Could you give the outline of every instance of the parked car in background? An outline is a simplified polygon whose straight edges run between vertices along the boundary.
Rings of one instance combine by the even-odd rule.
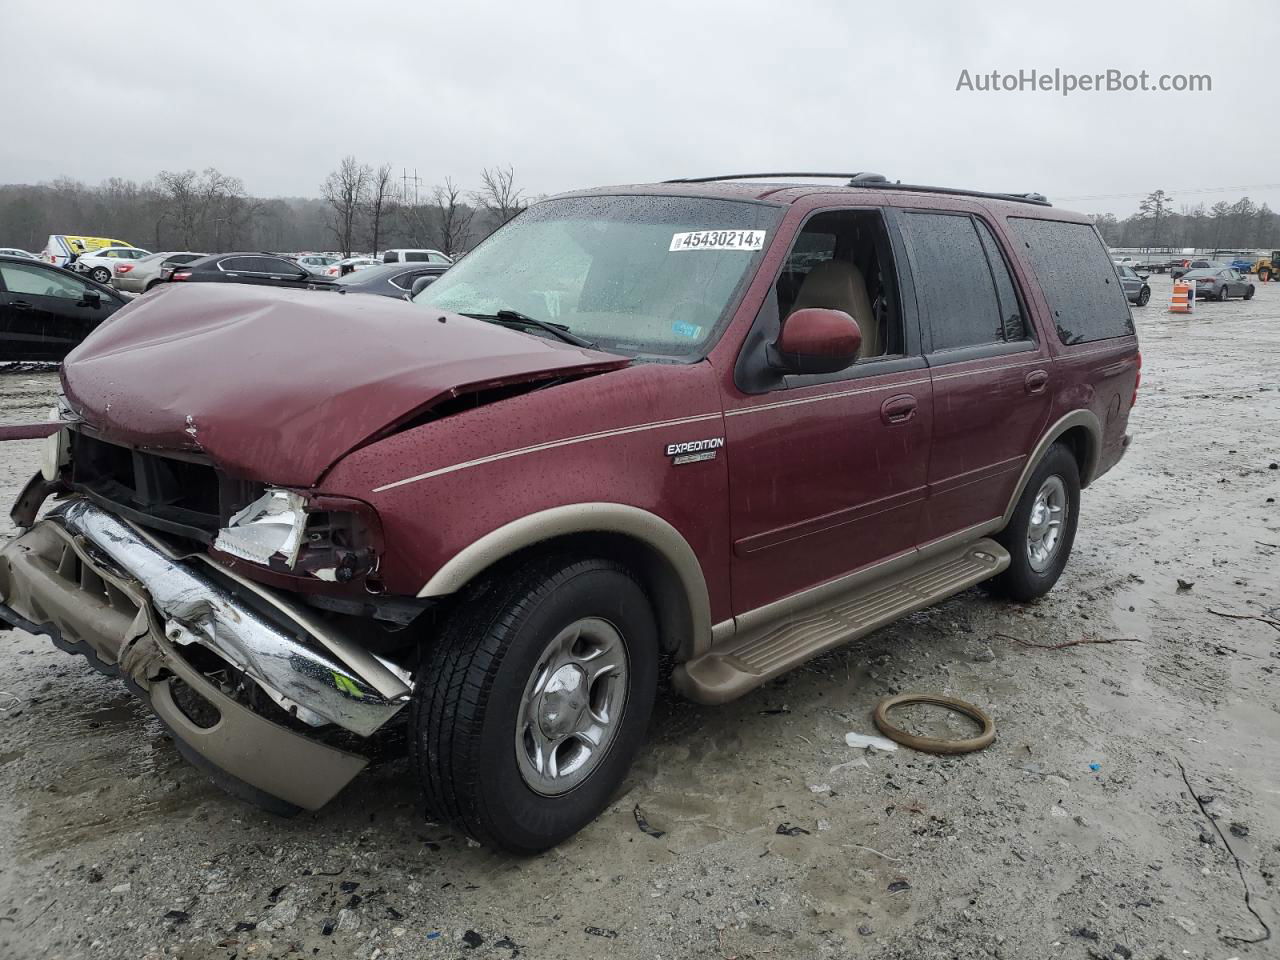
[[[119,260],[114,267],[112,283],[116,289],[127,292],[142,293],[160,283],[167,281],[176,268],[207,256],[203,253],[175,251],[150,254],[137,260]]]
[[[27,360],[59,360],[103,321],[127,302],[120,294],[88,277],[79,276],[58,267],[29,258],[0,255],[0,361]]]
[[[368,257],[357,256],[339,260],[331,264],[325,269],[324,276],[328,278],[335,279],[345,276],[350,273],[379,265],[381,261]]]
[[[1241,257],[1231,260],[1228,264],[1229,268],[1234,270],[1242,274],[1248,274],[1254,270],[1258,262],[1258,257]]]
[[[1171,267],[1171,275],[1174,280],[1181,279],[1189,270],[1210,269],[1223,269],[1226,265],[1203,258],[1185,258]]]
[[[0,248],[0,256],[11,256],[29,259],[38,259],[35,254],[19,248]]]
[[[1150,301],[1151,291],[1147,282],[1148,276],[1140,275],[1127,265],[1118,265],[1116,269],[1123,289],[1128,300],[1139,306],[1144,306]]]
[[[293,259],[308,272],[314,275],[324,275],[328,267],[337,262],[341,258],[325,254],[304,254]]]
[[[182,266],[176,266],[169,278],[169,282],[225,282],[301,288],[313,286],[331,289],[334,283],[326,277],[313,275],[291,260],[281,256],[256,252],[234,252],[206,256]]]
[[[72,269],[79,273],[87,274],[98,283],[105,284],[110,283],[117,265],[122,262],[134,262],[150,255],[150,251],[132,247],[109,247],[82,254],[72,265]]]
[[[425,263],[385,263],[359,270],[337,280],[340,289],[350,293],[369,293],[388,297],[403,298],[412,291],[416,280],[421,277],[436,278],[444,274],[449,268],[448,264]]]
[[[1181,277],[1184,281],[1195,283],[1195,299],[1213,299],[1224,301],[1233,296],[1239,296],[1246,300],[1254,297],[1255,285],[1237,271],[1224,267],[1190,270]]]
[[[69,266],[84,254],[111,247],[122,248],[133,248],[132,244],[122,240],[78,235],[50,235],[41,254],[40,259],[58,266]]]
[[[419,248],[397,248],[384,251],[381,258],[384,263],[427,262],[448,265],[454,263],[453,259],[441,251],[435,249]]]

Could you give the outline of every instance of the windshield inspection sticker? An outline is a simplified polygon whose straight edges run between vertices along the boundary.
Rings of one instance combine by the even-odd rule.
[[[681,338],[696,339],[701,335],[703,329],[701,325],[694,324],[686,322],[674,322],[671,327],[673,334]]]
[[[674,234],[668,252],[695,250],[736,250],[757,251],[763,249],[766,232],[762,230],[704,230]]]

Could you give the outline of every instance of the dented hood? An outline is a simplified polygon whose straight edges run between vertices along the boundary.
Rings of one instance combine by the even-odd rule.
[[[61,377],[70,406],[108,439],[146,448],[203,452],[232,475],[288,486],[310,486],[339,458],[372,437],[450,397],[475,390],[621,368],[628,359],[379,296],[284,290],[246,285],[202,283],[166,286],[123,308],[66,357]]]

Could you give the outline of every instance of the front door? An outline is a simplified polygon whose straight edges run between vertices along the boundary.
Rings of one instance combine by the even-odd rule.
[[[7,261],[0,264],[0,281],[4,282],[0,294],[0,359],[60,359],[86,335],[108,313],[101,300],[97,307],[84,300],[90,286],[67,271],[31,264]]]
[[[913,549],[926,490],[926,474],[933,416],[930,379],[919,345],[912,299],[904,309],[891,237],[881,210],[819,210],[803,226],[743,349],[735,376],[735,388],[725,400],[726,451],[730,480],[733,608],[739,615]],[[840,373],[814,376],[770,376],[761,363],[752,368],[750,352],[775,339],[780,319],[802,307],[825,307],[850,313],[862,328],[863,346],[858,362]]]

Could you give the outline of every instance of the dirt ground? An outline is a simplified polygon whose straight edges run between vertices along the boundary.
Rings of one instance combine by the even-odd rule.
[[[1280,285],[1262,286],[1253,302],[1204,303],[1190,319],[1166,313],[1170,281],[1153,277],[1153,303],[1135,310],[1146,363],[1129,456],[1087,492],[1073,558],[1054,593],[1036,605],[1004,605],[975,589],[826,657],[736,703],[707,709],[664,695],[643,755],[614,805],[571,842],[532,860],[497,855],[421,818],[403,759],[368,770],[326,810],[289,821],[272,818],[221,793],[179,757],[157,722],[118,685],[34,636],[0,633],[0,956],[7,958],[525,957],[722,958],[1256,958],[1280,956],[1280,628],[1220,614],[1280,618]],[[864,754],[845,745],[846,732],[875,733],[869,713],[880,696],[905,690],[948,692],[993,712],[1000,734],[987,751],[951,759],[910,752]],[[0,376],[0,420],[13,423],[40,417],[57,389],[54,373]],[[37,442],[0,446],[0,496],[6,505],[37,463]],[[1247,944],[1264,930],[1246,908],[1245,887],[1259,916],[1277,932],[1268,943]],[[1125,641],[1042,648],[1085,638]]]

